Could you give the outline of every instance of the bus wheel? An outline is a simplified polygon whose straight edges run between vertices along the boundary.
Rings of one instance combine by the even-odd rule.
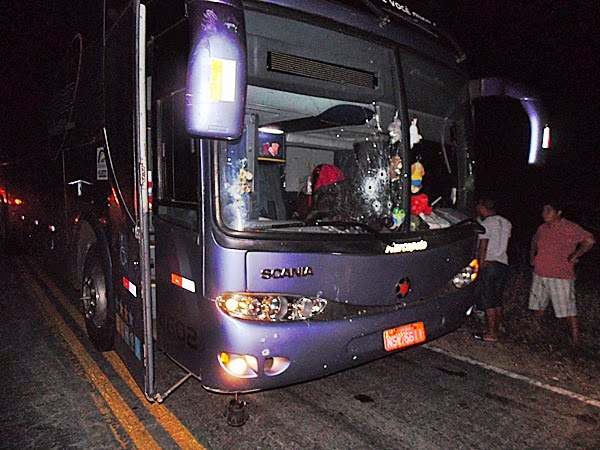
[[[114,318],[110,313],[107,295],[106,282],[106,277],[102,267],[100,256],[95,251],[87,257],[83,273],[81,303],[88,335],[95,348],[101,351],[107,351],[114,348]]]

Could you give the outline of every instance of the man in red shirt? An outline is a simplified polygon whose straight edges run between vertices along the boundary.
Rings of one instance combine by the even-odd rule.
[[[576,224],[562,217],[562,210],[553,203],[548,203],[543,206],[542,216],[544,223],[537,230],[531,242],[530,262],[534,267],[534,271],[529,301],[529,309],[534,311],[534,318],[538,320],[543,316],[551,299],[556,318],[566,318],[570,326],[573,345],[578,345],[580,340],[574,287],[575,275],[574,266],[582,255],[592,248],[596,241],[593,235]]]

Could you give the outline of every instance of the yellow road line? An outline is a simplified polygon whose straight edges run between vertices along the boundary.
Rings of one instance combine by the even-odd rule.
[[[189,431],[169,409],[162,404],[149,402],[142,393],[140,389],[124,364],[116,353],[111,351],[103,353],[104,356],[137,397],[142,400],[144,405],[181,448],[186,449],[192,449],[205,450],[205,447],[201,445]],[[74,307],[51,279],[35,265],[36,274],[41,278],[48,287],[52,293],[61,303],[81,329],[85,331],[85,323],[82,314]]]
[[[152,449],[160,449],[160,447],[107,378],[97,364],[90,356],[74,334],[61,318],[59,313],[34,279],[27,272],[22,271],[25,281],[33,290],[42,308],[46,314],[46,318],[64,339],[69,348],[81,365],[98,391],[102,396],[122,426],[129,435],[133,443],[137,448]]]
[[[115,438],[118,441],[122,448],[126,448],[130,443],[129,437],[124,437],[122,427],[120,427],[117,419],[113,414],[109,406],[99,392],[95,391],[89,391],[93,401],[109,427]],[[76,374],[82,379],[91,384],[91,380],[83,366],[79,365],[75,365],[74,368]],[[54,328],[50,331],[55,335],[57,339],[61,339],[62,336],[57,328]],[[43,314],[51,327],[53,324],[46,314],[41,309],[39,314]]]
[[[108,405],[101,395],[96,392],[92,392],[91,396],[98,409],[105,419],[114,436],[124,449],[127,445],[127,441],[121,437],[121,433],[120,433],[115,421],[117,420],[110,410]]]
[[[161,425],[177,443],[182,449],[192,449],[205,450],[205,447],[201,445],[189,431],[170,410],[160,403],[149,403],[142,393],[119,356],[114,352],[107,352],[105,356],[119,375],[127,384],[137,397],[141,399],[146,407]]]

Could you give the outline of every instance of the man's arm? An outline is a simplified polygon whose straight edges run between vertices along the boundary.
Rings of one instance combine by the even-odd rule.
[[[596,242],[595,238],[592,236],[590,236],[583,241],[579,243],[575,251],[569,255],[568,259],[569,263],[574,264],[578,262],[580,257],[592,248]]]
[[[533,237],[531,242],[530,251],[530,265],[533,266],[535,265],[535,255],[536,257],[538,247],[537,246],[538,237],[536,232]]]
[[[480,267],[482,267],[485,261],[489,239],[485,238],[483,238],[479,240],[479,242],[477,252],[477,259]]]

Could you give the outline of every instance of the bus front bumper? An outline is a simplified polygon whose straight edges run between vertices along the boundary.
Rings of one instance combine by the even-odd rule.
[[[468,286],[437,299],[384,312],[324,321],[315,320],[299,322],[265,322],[235,319],[229,316],[216,307],[218,328],[214,329],[213,342],[207,348],[213,349],[214,354],[205,354],[201,377],[203,386],[210,391],[225,393],[241,393],[275,388],[320,378],[374,360],[401,350],[391,349],[386,350],[384,332],[408,325],[422,323],[424,330],[421,343],[430,341],[461,326],[474,308],[473,286]]]

